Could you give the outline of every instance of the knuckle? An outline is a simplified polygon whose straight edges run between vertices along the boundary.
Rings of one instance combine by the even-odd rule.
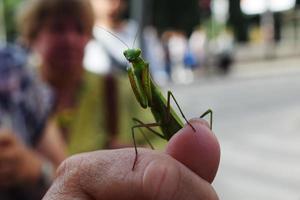
[[[56,171],[56,177],[50,189],[52,191],[52,195],[54,196],[58,196],[62,197],[66,196],[71,195],[75,192],[76,193],[81,190],[79,184],[80,180],[81,168],[81,163],[84,163],[83,160],[85,158],[79,155],[75,155],[70,157],[63,161]]]
[[[173,197],[177,196],[178,190],[179,190],[179,186],[181,174],[179,167],[176,166],[178,165],[171,165],[165,161],[154,161],[149,163],[149,164],[146,168],[143,179],[143,188],[146,194],[153,199],[159,200],[160,199],[165,200],[172,199],[176,199]]]
[[[56,171],[56,177],[54,181],[49,190],[45,196],[44,199],[70,199],[70,196],[72,196],[80,191],[80,188],[78,188],[78,183],[79,179],[78,175],[80,172],[80,160],[82,159],[80,156],[76,155],[77,156],[72,156],[63,161]]]
[[[75,177],[76,179],[80,173],[81,163],[83,163],[82,160],[83,158],[79,155],[74,155],[76,156],[72,156],[63,161],[56,171],[56,178],[59,179],[63,178],[64,180],[64,182],[74,181]]]

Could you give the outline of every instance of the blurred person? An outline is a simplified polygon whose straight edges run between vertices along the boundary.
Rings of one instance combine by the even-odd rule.
[[[83,67],[83,59],[85,46],[92,36],[92,30],[94,22],[94,15],[89,1],[83,0],[31,0],[26,2],[19,17],[19,24],[22,40],[33,52],[35,59],[33,59],[39,67],[40,74],[43,80],[50,84],[54,91],[56,96],[56,100],[54,117],[58,123],[68,144],[69,153],[75,153],[95,150],[103,148],[114,148],[128,146],[130,135],[123,135],[131,132],[132,121],[131,118],[136,116],[143,119],[143,112],[137,103],[128,83],[128,79],[117,80],[117,84],[120,88],[118,93],[113,92],[116,84],[111,76],[107,75],[99,75],[86,71]]]
[[[127,72],[126,71],[128,63],[127,62],[123,55],[123,50],[127,49],[124,43],[130,47],[142,47],[143,54],[145,58],[150,64],[150,69],[154,79],[163,82],[166,78],[166,74],[164,70],[165,61],[162,46],[158,38],[156,30],[152,27],[146,27],[142,32],[139,29],[138,25],[134,20],[128,19],[124,16],[128,7],[128,0],[90,0],[94,10],[95,16],[95,25],[93,31],[94,38],[88,43],[86,50],[86,55],[84,60],[85,66],[87,69],[98,74]]]
[[[169,66],[167,65],[170,69],[168,70],[170,74],[173,81],[179,83],[188,83],[192,82],[194,78],[193,73],[190,68],[186,68],[186,65],[190,65],[188,64],[194,65],[195,61],[194,57],[191,56],[193,56],[189,50],[188,43],[188,39],[183,31],[177,30],[168,30],[162,35],[165,46],[166,55],[168,55],[168,60]]]
[[[196,62],[196,67],[201,68],[205,63],[206,58],[206,54],[207,52],[205,51],[207,44],[207,35],[204,29],[200,27],[198,28],[196,28],[192,33],[189,39],[188,44],[191,51],[195,56]]]
[[[227,74],[230,72],[232,64],[233,64],[234,60],[234,40],[233,35],[230,29],[225,29],[217,36],[216,41],[216,45],[217,49],[215,53],[217,58],[216,61],[217,66],[221,74]]]
[[[54,176],[55,169],[65,157],[65,152],[64,143],[54,122],[50,119],[52,100],[52,94],[48,87],[41,83],[26,66],[27,60],[27,54],[18,47],[10,45],[8,46],[0,46],[0,144],[0,200],[15,200],[19,199],[26,200],[31,200],[40,199],[44,194],[50,185]]]

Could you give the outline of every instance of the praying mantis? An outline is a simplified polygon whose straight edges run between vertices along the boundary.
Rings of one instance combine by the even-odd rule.
[[[145,123],[135,118],[132,120],[137,124],[132,127],[132,137],[134,142],[135,150],[135,157],[132,169],[133,171],[137,161],[138,155],[135,138],[135,132],[136,128],[147,128],[151,132],[159,137],[168,141],[173,135],[181,129],[184,125],[182,121],[176,113],[170,104],[171,98],[173,99],[180,112],[181,115],[187,124],[195,131],[195,129],[186,118],[172,92],[170,91],[167,92],[167,99],[163,96],[158,86],[154,82],[150,75],[149,67],[149,63],[145,62],[141,55],[142,51],[138,48],[129,48],[123,52],[124,56],[131,65],[127,69],[129,80],[133,91],[137,100],[143,109],[150,108],[156,122],[152,123]],[[210,130],[212,127],[212,115],[213,113],[211,109],[209,109],[199,117],[202,118],[209,114],[210,114]],[[162,134],[152,128],[155,127],[160,127]],[[150,142],[147,140],[150,146],[153,148]]]
[[[111,32],[101,27],[99,27],[119,40],[128,48],[123,53],[127,61],[132,65],[127,66],[127,71],[130,83],[135,96],[141,107],[145,109],[149,107],[150,108],[156,122],[150,123],[145,123],[140,120],[136,118],[133,118],[133,121],[137,124],[131,127],[132,133],[132,138],[134,143],[135,151],[135,157],[132,169],[133,171],[136,164],[138,157],[137,145],[135,138],[135,130],[138,128],[147,128],[150,132],[163,139],[169,141],[172,136],[185,126],[184,124],[170,104],[172,98],[179,110],[181,115],[187,124],[195,131],[195,129],[186,118],[172,92],[170,91],[167,92],[167,99],[161,94],[160,88],[156,85],[151,77],[149,67],[149,63],[144,60],[141,55],[142,53],[141,49],[137,48],[129,48],[129,46],[117,36]],[[213,112],[210,108],[199,117],[202,118],[206,116],[206,115],[210,115],[210,129],[212,129],[212,122]],[[153,149],[154,149],[150,142],[147,138],[142,131],[141,131],[147,142],[151,147]],[[161,133],[153,129],[155,127],[160,127]]]

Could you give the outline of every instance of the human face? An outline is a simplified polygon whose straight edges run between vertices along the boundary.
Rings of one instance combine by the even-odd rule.
[[[34,50],[40,55],[44,66],[48,68],[47,71],[51,70],[52,72],[61,74],[72,73],[78,71],[82,66],[83,59],[84,53],[84,48],[88,41],[90,37],[86,31],[84,31],[82,27],[71,18],[59,19],[51,19],[46,20],[46,21],[39,31],[35,40],[34,40],[32,45]]]

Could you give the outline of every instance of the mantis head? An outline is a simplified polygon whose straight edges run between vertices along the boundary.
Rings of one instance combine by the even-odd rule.
[[[128,49],[123,52],[124,55],[126,59],[130,62],[132,62],[138,58],[141,54],[141,49],[137,48],[133,49]]]

